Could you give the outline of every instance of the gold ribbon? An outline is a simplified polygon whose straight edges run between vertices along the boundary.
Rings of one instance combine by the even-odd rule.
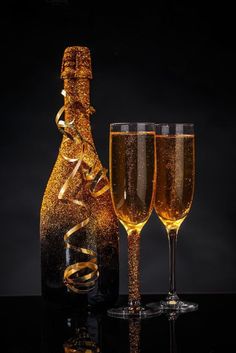
[[[74,120],[67,122],[61,118],[65,110],[64,105],[58,112],[55,119],[56,124],[61,133],[66,136],[66,140],[70,140],[76,143],[80,143],[82,146],[82,151],[80,156],[74,158],[70,158],[64,155],[60,152],[62,156],[67,162],[75,164],[75,165],[71,173],[61,188],[58,195],[58,199],[67,203],[72,203],[85,209],[88,213],[87,217],[67,231],[64,235],[64,241],[67,249],[71,249],[78,253],[84,254],[88,257],[87,261],[77,262],[67,267],[64,272],[64,283],[69,289],[77,293],[85,293],[93,289],[99,274],[97,262],[97,254],[93,250],[71,244],[70,240],[73,235],[89,223],[91,214],[89,209],[83,200],[80,200],[76,198],[66,198],[65,194],[71,182],[80,169],[83,180],[87,181],[86,187],[94,198],[99,197],[109,189],[109,184],[106,175],[106,169],[97,166],[97,159],[90,168],[83,160],[88,147],[92,148],[93,152],[96,154],[94,146],[81,135],[74,125]],[[92,114],[95,110],[91,107],[86,111],[80,103],[82,114]],[[99,183],[102,179],[106,179],[106,184],[99,190],[95,191]],[[63,89],[62,95],[67,96],[72,104],[71,98]],[[67,130],[73,131],[73,135]]]

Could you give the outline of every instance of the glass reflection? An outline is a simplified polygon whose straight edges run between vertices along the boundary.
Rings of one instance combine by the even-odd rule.
[[[177,313],[173,312],[166,315],[168,319],[169,323],[169,341],[170,353],[177,353],[177,347],[176,338],[175,325],[178,315]]]
[[[140,353],[140,339],[141,327],[141,323],[140,319],[129,319],[129,352],[132,353]]]
[[[44,313],[41,353],[133,353],[146,353],[151,351],[177,353],[176,324],[177,318],[183,315],[173,312],[167,313],[158,318],[142,321],[138,318],[133,318],[126,320],[115,320],[107,316],[106,313],[96,314],[84,312],[82,313],[70,313],[59,310],[47,309]],[[180,321],[180,329],[187,333],[190,321]],[[184,315],[184,320],[186,315],[193,315],[188,313]],[[189,345],[191,341],[189,337]]]

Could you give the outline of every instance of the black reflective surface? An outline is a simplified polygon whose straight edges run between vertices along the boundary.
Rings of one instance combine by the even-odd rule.
[[[97,352],[122,353],[129,352],[133,353],[162,352],[210,352],[224,352],[227,348],[236,351],[234,316],[236,312],[235,305],[236,295],[232,294],[222,295],[218,294],[214,295],[182,295],[181,298],[194,301],[199,303],[199,311],[180,315],[179,317],[170,319],[163,315],[157,318],[140,321],[129,321],[109,318],[105,313],[72,313],[44,303],[40,297],[0,298],[1,332],[1,352],[8,352],[26,353],[31,352],[58,353],[62,352],[69,353],[90,353]],[[144,301],[160,300],[161,296],[145,296]]]

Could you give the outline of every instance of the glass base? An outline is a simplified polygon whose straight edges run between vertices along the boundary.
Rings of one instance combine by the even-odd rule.
[[[173,319],[179,315],[177,314],[185,313],[198,310],[198,304],[190,302],[183,301],[179,299],[178,295],[176,293],[172,295],[170,294],[169,294],[166,299],[156,303],[151,303],[150,302],[149,307],[154,309],[159,310],[164,314],[166,314],[169,318],[173,318]]]
[[[112,308],[107,311],[108,316],[115,318],[124,319],[136,318],[143,319],[155,317],[159,316],[161,313],[161,312],[160,308],[157,308],[146,305],[145,307],[141,306],[139,310],[135,311],[130,310],[128,307],[126,307]]]
[[[165,301],[161,301],[157,307],[158,307],[164,312],[168,312],[172,311],[182,313],[194,311],[198,310],[198,304],[190,302],[178,300],[163,300]]]

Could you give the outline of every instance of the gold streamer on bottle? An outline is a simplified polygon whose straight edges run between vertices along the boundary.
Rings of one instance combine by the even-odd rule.
[[[82,228],[88,224],[90,220],[90,211],[84,201],[77,198],[67,198],[65,194],[72,180],[80,170],[83,179],[87,182],[86,186],[91,195],[95,198],[98,197],[104,193],[109,189],[109,184],[106,175],[106,169],[97,166],[97,160],[90,168],[84,161],[84,157],[88,148],[92,148],[96,154],[96,152],[93,146],[89,141],[85,140],[76,128],[74,124],[74,120],[67,122],[62,118],[65,108],[64,105],[58,112],[55,119],[58,129],[66,136],[66,140],[70,140],[77,144],[78,143],[82,145],[82,150],[81,155],[71,158],[62,154],[62,156],[66,161],[75,165],[71,173],[61,188],[58,195],[58,199],[66,203],[72,203],[87,210],[87,217],[67,231],[64,235],[64,241],[67,249],[71,249],[80,254],[84,254],[88,257],[88,261],[77,262],[67,267],[64,272],[64,283],[69,289],[77,293],[85,293],[93,289],[99,274],[97,262],[97,256],[94,250],[76,246],[71,243],[71,237]],[[107,181],[105,185],[99,189],[97,187],[99,183],[103,178]],[[63,90],[61,95],[67,96],[71,100],[70,96]],[[90,114],[94,112],[94,110],[91,106],[88,113]],[[73,135],[68,131],[74,131]]]

